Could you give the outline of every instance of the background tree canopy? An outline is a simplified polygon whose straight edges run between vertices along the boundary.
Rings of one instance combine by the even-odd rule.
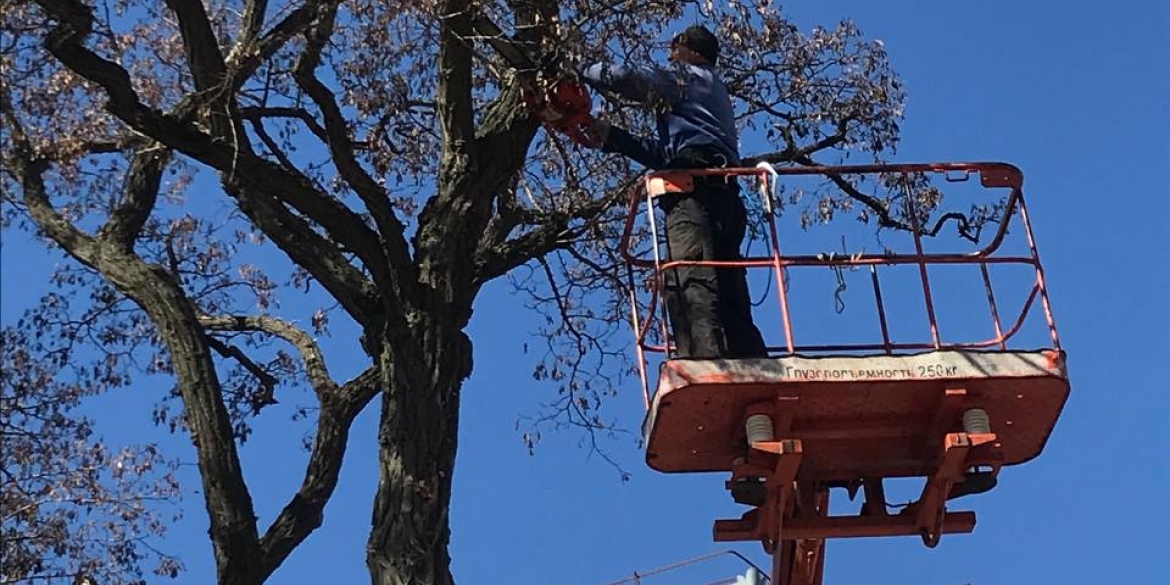
[[[593,430],[607,428],[595,409],[627,371],[624,280],[614,279],[616,223],[640,169],[539,131],[523,102],[522,86],[543,80],[502,60],[483,35],[485,20],[531,54],[556,55],[566,69],[594,60],[660,62],[671,33],[697,21],[716,29],[724,44],[724,76],[735,97],[744,135],[770,149],[742,154],[801,164],[880,159],[897,145],[904,94],[880,43],[866,41],[852,23],[800,32],[770,2],[580,1],[242,1],[10,0],[3,2],[2,83],[4,228],[34,231],[75,261],[56,275],[52,296],[3,333],[5,377],[4,433],[28,436],[27,447],[4,452],[5,583],[99,571],[102,583],[135,582],[146,570],[174,576],[179,564],[147,537],[164,529],[166,515],[146,503],[175,496],[166,460],[150,446],[117,456],[132,473],[98,477],[111,458],[71,408],[83,395],[131,385],[139,375],[173,379],[173,396],[159,396],[156,421],[191,436],[220,584],[261,584],[320,525],[341,468],[352,421],[372,401],[380,407],[379,478],[366,560],[374,583],[451,583],[448,515],[462,384],[473,368],[467,328],[480,287],[519,268],[517,283],[549,321],[534,371],[559,391],[549,416]],[[267,407],[301,391],[313,403],[298,412],[313,423],[303,481],[272,523],[259,525],[237,450]],[[810,207],[807,219],[819,222],[847,210],[887,228],[901,225],[887,193],[845,184]],[[331,373],[316,338],[333,326],[356,331],[349,354],[366,356],[365,370],[345,380]],[[45,483],[49,471],[79,477],[96,495]],[[280,301],[303,294],[320,306],[312,314],[288,314]],[[647,131],[647,111],[604,114]]]

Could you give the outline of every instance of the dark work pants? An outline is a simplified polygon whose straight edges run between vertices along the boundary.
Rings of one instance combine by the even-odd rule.
[[[672,326],[677,358],[762,357],[768,355],[762,336],[753,321],[745,269],[680,266],[664,273],[664,298]],[[696,177],[694,192],[660,197],[660,205],[665,212],[668,253],[671,260],[742,260],[739,249],[746,232],[746,211],[734,179]],[[700,168],[720,165],[700,152],[685,151],[671,164],[672,168]]]

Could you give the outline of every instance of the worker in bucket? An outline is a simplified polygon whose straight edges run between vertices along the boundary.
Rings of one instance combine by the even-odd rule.
[[[605,152],[620,153],[652,170],[738,166],[738,140],[731,99],[715,68],[719,58],[719,43],[715,35],[703,26],[691,26],[671,40],[670,67],[647,67],[600,63],[587,67],[581,74],[587,84],[655,110],[657,137],[632,136],[628,131],[597,119],[589,129],[592,139]],[[676,357],[697,359],[764,357],[768,354],[762,336],[753,321],[745,269],[681,266],[664,273],[664,297],[674,333]],[[734,177],[696,176],[693,192],[663,195],[656,200],[666,216],[667,245],[671,261],[741,260],[740,247],[746,231],[746,212]]]

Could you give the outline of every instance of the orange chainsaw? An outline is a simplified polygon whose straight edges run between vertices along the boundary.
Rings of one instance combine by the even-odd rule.
[[[541,94],[537,93],[529,94],[535,98],[530,100],[529,104],[538,119],[547,128],[564,134],[577,143],[589,147],[597,147],[587,131],[593,120],[591,113],[591,98],[586,88],[579,80],[567,77],[559,80],[552,84],[551,88]]]

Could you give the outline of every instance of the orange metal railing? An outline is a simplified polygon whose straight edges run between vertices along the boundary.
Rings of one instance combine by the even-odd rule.
[[[770,268],[774,271],[785,345],[767,348],[772,355],[836,352],[879,351],[889,354],[902,351],[958,349],[1008,349],[1008,343],[1024,324],[1038,296],[1043,308],[1053,348],[1061,350],[1042,268],[1022,191],[1023,176],[1020,170],[1008,163],[944,163],[775,168],[765,162],[756,167],[665,171],[646,176],[646,195],[632,197],[620,247],[631,267],[652,271],[650,299],[645,310],[640,310],[636,292],[631,285],[632,319],[645,402],[649,405],[651,396],[647,371],[647,353],[667,353],[672,343],[661,293],[664,272],[682,266]],[[853,256],[832,257],[782,254],[773,201],[776,187],[784,177],[818,175],[828,177],[850,175],[872,175],[909,173],[942,174],[948,182],[967,181],[973,173],[979,176],[983,188],[1010,188],[999,227],[991,241],[983,248],[967,254],[936,254],[923,252],[923,235],[913,197],[905,197],[915,252],[906,254],[860,254]],[[665,193],[690,191],[695,176],[755,176],[759,181],[767,228],[768,254],[735,261],[670,261],[661,254],[658,223],[654,211],[654,200]],[[785,278],[786,270],[799,267],[845,268],[869,267],[881,334],[881,342],[822,345],[799,345],[795,339]],[[986,340],[959,342],[941,339],[928,267],[939,265],[979,265],[995,336]],[[930,327],[930,341],[894,342],[891,338],[878,270],[883,266],[916,265],[919,269],[923,299]],[[1034,268],[1035,280],[1024,304],[1010,327],[1005,330],[987,266],[994,264],[1028,265]],[[1023,225],[1028,247],[1027,255],[1003,255],[999,252],[1013,219],[1018,215]],[[650,259],[639,256],[634,249],[636,220],[644,203],[652,243]],[[648,343],[646,334],[657,325],[661,344]]]

